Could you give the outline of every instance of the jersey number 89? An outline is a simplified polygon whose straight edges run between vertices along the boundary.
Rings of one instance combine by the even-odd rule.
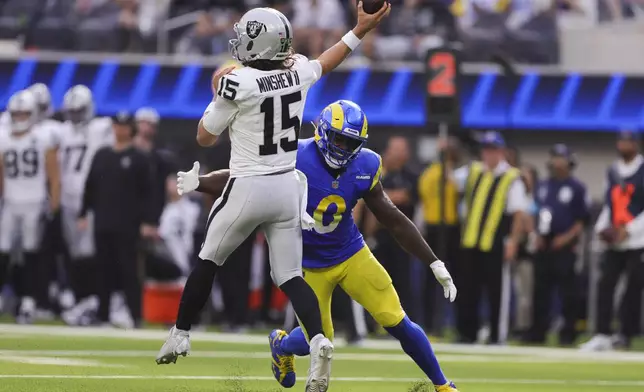
[[[39,158],[37,150],[33,148],[29,148],[20,152],[13,150],[5,151],[3,157],[6,176],[12,179],[20,176],[27,177],[27,178],[36,176],[38,172]]]
[[[343,213],[345,212],[347,207],[344,199],[337,195],[329,195],[321,200],[314,212],[313,218],[316,222],[314,229],[317,232],[321,234],[325,234],[333,232],[341,222]],[[330,214],[332,216],[332,220],[328,225],[324,225],[325,217],[327,221]],[[336,211],[331,214],[329,211],[331,205],[336,205]]]

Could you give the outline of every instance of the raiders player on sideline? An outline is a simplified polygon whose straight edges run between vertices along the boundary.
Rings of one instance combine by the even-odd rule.
[[[366,14],[359,3],[357,26],[316,60],[311,61],[292,52],[292,26],[283,14],[271,8],[258,8],[248,11],[234,27],[237,38],[230,41],[232,54],[244,67],[237,70],[232,67],[222,69],[213,74],[212,85],[214,100],[207,108],[198,126],[197,141],[202,146],[211,146],[225,129],[230,127],[231,149],[231,177],[221,198],[216,201],[208,219],[205,239],[198,261],[185,286],[176,323],[157,357],[157,364],[174,363],[179,355],[185,355],[190,351],[189,330],[208,298],[216,272],[234,250],[258,227],[264,230],[269,247],[272,279],[289,298],[310,339],[311,362],[306,391],[327,391],[333,345],[323,333],[319,305],[315,294],[302,277],[302,228],[311,229],[315,221],[305,212],[307,187],[305,174],[295,171],[298,138],[307,91],[319,78],[335,69],[360,43],[362,38],[391,11],[387,1],[376,14]]]
[[[54,138],[51,131],[37,126],[38,109],[36,99],[32,92],[25,90],[16,93],[9,99],[8,110],[11,118],[10,129],[0,129],[0,151],[2,155],[0,162],[0,192],[4,197],[4,206],[0,220],[0,288],[4,283],[13,239],[16,234],[20,235],[25,264],[24,296],[18,314],[18,322],[23,323],[31,322],[35,313],[34,286],[34,279],[38,274],[39,250],[41,238],[41,220],[45,212],[53,214],[58,211],[60,204],[60,182]],[[48,199],[48,211],[43,211],[44,205]]]
[[[50,215],[46,224],[41,245],[42,263],[42,270],[38,279],[38,289],[36,295],[36,302],[39,307],[36,313],[36,319],[50,319],[54,317],[49,305],[57,304],[59,291],[57,275],[58,258],[64,258],[66,254],[61,225],[60,214]],[[51,132],[56,148],[60,147],[62,123],[52,118],[53,110],[50,91],[44,83],[35,83],[27,89],[33,93],[36,100],[38,111],[37,124],[39,129],[44,129],[44,132]],[[45,310],[41,308],[45,304]]]
[[[92,93],[89,88],[83,85],[76,85],[69,89],[64,96],[62,109],[65,120],[62,129],[59,157],[61,175],[62,213],[63,234],[70,258],[69,269],[70,284],[74,293],[76,303],[74,307],[63,312],[61,316],[66,323],[71,325],[88,324],[92,319],[91,314],[99,307],[94,285],[95,263],[93,259],[95,253],[93,231],[89,220],[90,227],[80,230],[77,224],[82,202],[86,179],[96,152],[111,142],[113,136],[111,119],[107,117],[96,117]]]

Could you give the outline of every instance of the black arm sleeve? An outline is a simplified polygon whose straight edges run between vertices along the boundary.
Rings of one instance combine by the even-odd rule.
[[[93,208],[93,204],[96,184],[97,168],[101,164],[101,160],[104,153],[103,150],[99,150],[94,157],[92,161],[90,166],[90,170],[85,181],[85,184],[83,196],[81,209],[79,214],[79,218],[86,217],[89,210]]]
[[[137,181],[139,201],[142,222],[151,225],[156,225],[155,216],[155,196],[153,191],[155,188],[155,178],[151,160],[148,155],[145,155],[137,151],[137,159],[138,163],[137,172]]]

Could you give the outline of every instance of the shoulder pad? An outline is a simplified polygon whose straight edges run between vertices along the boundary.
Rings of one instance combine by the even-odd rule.
[[[382,160],[379,154],[367,148],[363,148],[360,153],[364,163],[365,167],[372,175],[372,181],[371,185],[369,189],[373,189],[378,183],[381,179],[382,173]]]
[[[312,138],[307,138],[305,139],[299,139],[298,142],[298,149],[303,148],[307,146],[312,143],[314,139]]]

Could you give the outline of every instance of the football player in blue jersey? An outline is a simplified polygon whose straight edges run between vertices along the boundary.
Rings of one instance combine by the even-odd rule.
[[[451,301],[455,299],[457,291],[450,274],[425,241],[413,223],[395,207],[384,191],[380,181],[382,166],[380,155],[366,148],[368,124],[365,114],[357,104],[342,99],[326,107],[316,122],[315,138],[299,140],[296,168],[308,177],[308,192],[307,211],[315,220],[313,231],[303,231],[303,260],[304,278],[313,289],[319,300],[324,331],[329,340],[333,338],[333,327],[331,313],[331,299],[334,288],[339,285],[356,301],[362,305],[391,335],[399,340],[403,349],[425,373],[439,392],[457,392],[456,388],[444,375],[423,329],[409,319],[403,310],[389,275],[370,251],[352,217],[352,210],[361,198],[383,226],[387,227],[403,248],[430,266],[438,282],[444,287],[444,296]],[[297,327],[289,334],[281,330],[274,330],[269,336],[274,376],[283,387],[289,388],[295,384],[294,356],[309,356],[309,346],[303,328]],[[192,171],[178,173],[178,186],[180,194],[195,190],[217,196],[222,195],[230,173],[224,169],[204,176],[198,174],[199,166],[196,162]]]

